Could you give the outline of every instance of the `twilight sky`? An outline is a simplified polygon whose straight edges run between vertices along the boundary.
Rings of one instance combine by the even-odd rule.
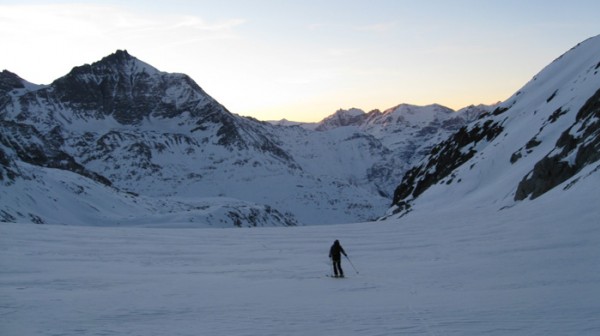
[[[69,72],[75,66],[94,62],[118,49],[127,49],[130,54],[162,71],[187,73],[208,93],[234,113],[266,120],[318,121],[340,108],[386,109],[401,103],[421,105],[437,103],[456,109],[472,104],[493,103],[508,98],[551,61],[584,39],[600,34],[600,0],[363,0],[184,0],[56,1],[0,0],[0,68],[14,72],[32,83],[47,84]]]

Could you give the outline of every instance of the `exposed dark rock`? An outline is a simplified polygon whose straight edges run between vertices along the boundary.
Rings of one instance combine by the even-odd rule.
[[[16,89],[21,89],[25,87],[23,81],[20,77],[13,73],[6,70],[0,72],[0,117],[2,114],[1,112],[7,104],[11,102],[11,98],[8,93]]]
[[[538,145],[542,143],[539,141],[534,137],[535,138],[530,139],[527,143],[525,147],[527,149],[531,149],[538,146]]]
[[[556,122],[560,117],[568,112],[568,110],[563,111],[561,106],[556,111],[552,113],[550,117],[548,119],[549,122],[552,123]]]
[[[514,153],[511,155],[510,161],[512,165],[513,164],[517,162],[518,160],[522,158],[522,153],[521,155],[520,151],[518,151]]]
[[[575,175],[587,165],[600,160],[600,90],[598,90],[584,105],[577,114],[575,123],[568,129],[562,133],[556,144],[556,148],[551,153],[535,164],[533,170],[520,182],[515,195],[515,200],[522,200],[528,197],[535,199]]]
[[[507,111],[510,108],[500,107],[500,106],[493,110],[492,115],[496,116],[501,114]]]
[[[276,220],[286,226],[296,226],[299,224],[291,214],[283,214],[269,206],[265,206],[264,208],[238,207],[227,212],[227,216],[231,221],[233,226],[238,227],[248,226],[249,227],[254,227],[269,226],[271,221]]]
[[[355,125],[359,125],[369,118],[380,112],[377,110],[372,111],[368,114],[367,114],[360,110],[352,109],[348,111],[344,110],[339,110],[332,115],[322,120],[319,124],[316,129],[318,131],[325,131],[334,128]]]
[[[151,115],[158,115],[166,117],[173,116],[175,109],[173,105],[163,101],[168,84],[168,76],[161,77],[156,75],[157,70],[148,66],[131,56],[125,51],[117,51],[115,54],[108,56],[93,64],[76,67],[68,74],[52,83],[51,88],[51,97],[55,97],[61,103],[69,107],[81,117],[86,118],[97,118],[111,116],[121,124],[136,124]]]
[[[484,122],[480,122],[473,125],[469,128],[465,126],[447,140],[439,144],[431,149],[430,154],[422,164],[411,169],[405,174],[400,185],[396,189],[394,193],[393,204],[397,206],[399,211],[403,211],[410,208],[410,199],[417,197],[430,187],[448,176],[458,167],[466,162],[474,156],[476,152],[474,148],[477,143],[481,141],[491,141],[501,133],[503,128],[500,124],[490,119]]]
[[[3,210],[0,210],[0,221],[3,222],[13,223],[16,222],[17,218],[11,214]]]
[[[67,170],[92,179],[103,184],[110,186],[111,182],[104,177],[96,173],[89,171],[68,154],[53,146],[53,141],[49,141],[34,127],[30,125],[21,124],[9,121],[4,121],[0,120],[0,129],[2,129],[2,133],[0,133],[0,144],[13,150],[19,159],[30,164],[48,168],[53,168]],[[7,156],[3,151],[1,156]],[[4,158],[3,162],[7,161]]]
[[[103,119],[110,116],[123,125],[136,125],[148,117],[163,118],[173,118],[186,112],[193,117],[201,117],[205,114],[214,110],[224,113],[229,113],[223,107],[210,97],[187,75],[163,73],[131,56],[125,51],[118,51],[97,62],[73,68],[68,74],[54,81],[51,85],[23,94],[19,99],[21,114],[17,119],[23,121],[41,117],[31,115],[30,111],[39,105],[47,111],[51,119],[57,117],[51,115],[68,110],[77,118],[86,119]],[[0,87],[5,87],[10,90],[23,83],[16,75],[3,74],[0,78]],[[2,94],[2,99],[11,99]]]
[[[4,181],[8,183],[12,182],[19,175],[15,171],[13,166],[13,162],[0,146],[0,181]]]
[[[0,74],[0,95],[4,95],[15,89],[20,89],[25,87],[22,79],[17,75],[7,70],[3,70]]]
[[[553,100],[556,95],[558,91],[559,90],[557,90],[553,92],[550,97],[547,98],[546,102],[548,103]]]
[[[552,188],[566,180],[575,174],[575,170],[566,162],[556,161],[553,159],[545,157],[536,164],[530,178],[525,178],[519,185],[515,195],[515,200],[522,200],[531,194],[531,198],[536,198]]]

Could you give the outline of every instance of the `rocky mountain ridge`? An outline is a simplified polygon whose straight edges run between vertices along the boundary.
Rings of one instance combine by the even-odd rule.
[[[182,202],[188,204],[186,221],[202,226],[207,219],[194,204],[206,204],[205,199],[217,199],[221,209],[252,208],[253,216],[232,212],[221,216],[215,225],[235,226],[312,224],[361,221],[377,218],[389,206],[395,180],[399,181],[406,166],[426,140],[449,133],[438,115],[425,116],[443,108],[408,106],[371,114],[372,118],[363,118],[364,124],[340,124],[326,128],[324,120],[320,131],[299,127],[278,126],[233,114],[207,94],[187,75],[162,72],[123,51],[118,51],[97,62],[76,67],[68,74],[45,86],[32,84],[7,71],[0,74],[0,112],[2,132],[0,146],[2,183],[7,187],[1,201],[3,220],[13,221],[34,218],[39,222],[53,222],[53,210],[69,208],[68,197],[57,199],[39,190],[36,169],[51,169],[43,175],[53,179],[53,169],[64,170],[96,181],[105,191],[92,191],[92,184],[67,190],[88,190],[77,195],[109,194],[118,199],[137,197],[142,209],[127,210],[131,202],[123,202],[123,213],[148,211],[158,198],[164,209],[150,210],[169,213],[180,211]],[[93,219],[98,222],[124,223],[123,215],[116,214],[112,219]],[[388,131],[405,140],[393,143],[385,137]],[[429,128],[419,139],[409,139],[424,126]],[[62,181],[59,186],[82,183],[75,177],[78,182]],[[394,121],[377,120],[393,115]],[[20,185],[25,181],[30,184],[27,188]],[[417,119],[428,120],[412,124]],[[256,218],[266,218],[259,223]]]

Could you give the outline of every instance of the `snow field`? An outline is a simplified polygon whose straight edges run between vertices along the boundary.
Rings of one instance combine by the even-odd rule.
[[[545,201],[521,205],[490,215],[490,209],[457,209],[411,215],[395,221],[372,223],[288,228],[218,229],[181,229],[111,228],[9,224],[0,224],[0,335],[427,335],[597,335],[600,331],[600,277],[598,266],[600,228],[595,223],[600,214],[595,204],[574,201],[562,203],[561,211],[551,211],[559,199],[548,196]],[[356,274],[347,260],[342,260],[347,279],[329,279],[328,249],[334,239],[339,239],[360,273]]]

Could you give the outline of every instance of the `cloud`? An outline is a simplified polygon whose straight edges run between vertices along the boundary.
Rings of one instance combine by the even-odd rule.
[[[186,14],[173,14],[144,11],[135,11],[123,6],[88,4],[55,4],[51,5],[0,5],[0,39],[3,45],[3,50],[0,54],[0,65],[28,79],[38,83],[46,83],[64,74],[73,66],[96,60],[117,49],[127,49],[131,51],[138,51],[150,54],[154,51],[162,55],[175,53],[184,54],[189,50],[183,47],[200,45],[204,48],[210,48],[221,41],[239,38],[239,27],[247,21],[237,18],[209,21],[197,16]]]
[[[131,11],[125,7],[102,5],[72,4],[58,4],[54,5],[24,5],[0,6],[0,37],[30,41],[60,40],[67,41],[77,40],[83,37],[117,40],[130,40],[131,37],[153,39],[158,43],[163,42],[174,42],[188,39],[193,36],[197,39],[224,39],[236,37],[236,28],[244,23],[244,19],[230,19],[213,22],[208,22],[199,17],[188,15],[173,15],[158,13],[140,13]]]

